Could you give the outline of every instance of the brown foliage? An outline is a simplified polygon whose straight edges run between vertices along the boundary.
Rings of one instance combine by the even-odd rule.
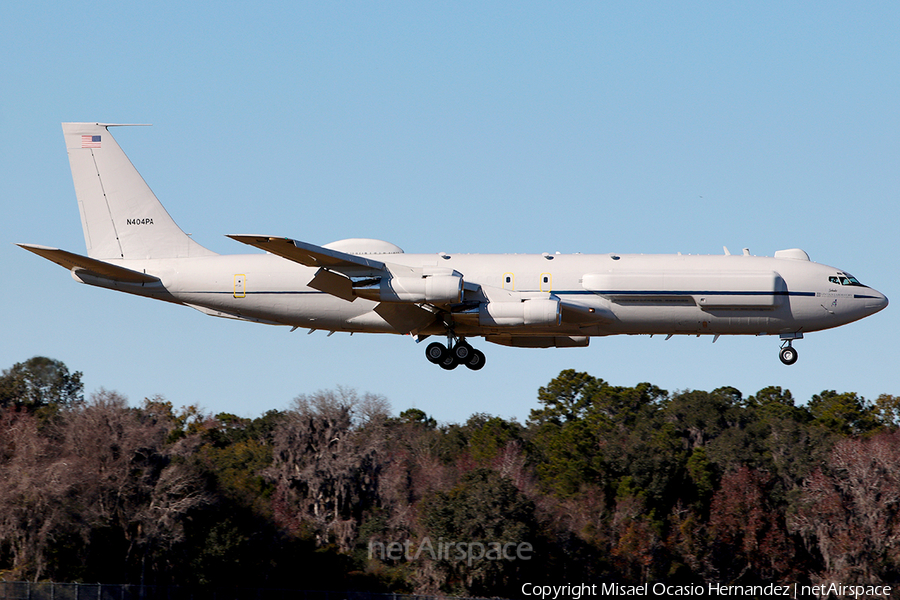
[[[336,556],[335,573],[364,572],[396,591],[518,594],[517,581],[605,581],[678,583],[699,580],[752,584],[767,581],[895,582],[900,571],[900,433],[857,434],[823,426],[827,408],[843,408],[855,395],[823,393],[816,419],[777,389],[765,390],[745,403],[734,389],[666,395],[647,387],[619,389],[580,374],[564,372],[562,384],[541,389],[544,407],[527,426],[479,413],[463,425],[440,425],[416,408],[390,419],[385,399],[342,389],[298,397],[289,412],[272,411],[257,421],[223,414],[212,419],[194,406],[177,412],[161,397],[132,410],[118,394],[105,391],[50,411],[0,409],[0,562],[14,577],[47,578],[95,573],[82,566],[106,543],[102,558],[116,557],[117,565],[176,573],[212,581],[249,564],[274,571],[301,558]],[[421,544],[424,539],[449,541],[526,540],[535,547],[533,562],[464,564],[365,556],[368,542]],[[897,423],[900,401],[883,395],[876,408],[883,428]],[[869,403],[859,402],[861,424],[871,421]]]
[[[118,531],[127,544],[127,552],[163,552],[182,539],[181,521],[190,510],[208,501],[202,480],[182,464],[171,463],[163,444],[168,431],[161,425],[142,421],[138,412],[128,408],[125,399],[112,392],[100,391],[87,402],[68,408],[52,423],[40,430],[33,416],[16,412],[5,412],[0,419],[4,441],[0,464],[0,536],[10,547],[13,575],[38,579],[53,574],[53,548],[64,545],[87,555],[92,531],[106,529]]]
[[[56,450],[50,440],[39,434],[36,419],[27,413],[8,411],[0,417],[3,440],[3,451],[0,455],[0,481],[4,482],[0,490],[0,537],[8,545],[12,558],[12,574],[34,573],[36,579],[40,577],[46,567],[46,549],[51,539],[73,525],[61,503],[68,494],[68,483],[65,479],[67,464],[57,460]]]
[[[619,569],[629,581],[648,582],[660,549],[660,541],[657,533],[645,517],[646,511],[644,500],[640,496],[629,495],[618,500],[612,519],[611,530],[615,541],[611,553]]]
[[[821,581],[852,581],[875,584],[885,575],[879,569],[900,567],[900,457],[900,432],[878,434],[870,439],[844,439],[835,445],[824,468],[820,469],[804,482],[801,506],[792,522],[792,526],[803,538],[808,547],[821,556],[824,569],[817,574]]]
[[[274,438],[274,462],[268,474],[276,482],[275,517],[294,534],[310,531],[320,546],[334,541],[342,551],[350,551],[362,512],[374,504],[380,480],[382,465],[379,455],[382,450],[384,437],[378,431],[387,417],[386,402],[378,396],[367,395],[360,399],[353,390],[341,389],[297,397],[293,411],[288,412],[276,431]]]
[[[773,581],[782,580],[790,570],[794,552],[778,508],[770,501],[773,479],[765,473],[743,466],[725,475],[711,502],[709,525],[710,534],[713,538],[714,555],[711,559],[714,569],[728,581],[737,581],[748,575],[754,580]]]

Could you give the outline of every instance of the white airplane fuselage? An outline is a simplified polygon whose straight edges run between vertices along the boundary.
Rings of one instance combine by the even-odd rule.
[[[110,134],[107,123],[64,123],[63,128],[85,237],[87,256],[45,246],[19,244],[24,248],[64,267],[80,282],[188,306],[210,315],[297,328],[347,332],[409,334],[419,341],[430,336],[447,336],[447,345],[435,342],[426,347],[427,359],[449,370],[462,363],[475,371],[484,365],[485,356],[465,340],[480,337],[497,344],[524,347],[575,347],[588,345],[590,337],[621,334],[706,335],[777,335],[783,340],[781,360],[790,365],[798,358],[792,342],[807,333],[840,326],[873,314],[888,305],[887,297],[838,269],[813,262],[801,249],[782,250],[770,258],[726,253],[718,256],[605,254],[407,254],[392,244],[376,240],[344,240],[321,246],[282,237],[231,234],[231,239],[268,251],[264,254],[217,255],[196,243],[176,225]]]
[[[867,287],[831,283],[828,278],[843,275],[840,270],[803,259],[734,255],[712,256],[684,255],[503,255],[457,254],[453,255],[391,254],[391,262],[411,267],[440,266],[462,273],[466,283],[526,293],[549,294],[594,312],[581,311],[572,320],[516,326],[515,335],[553,336],[601,336],[617,334],[710,334],[773,335],[813,332],[843,325],[877,312],[887,304],[883,295]],[[379,302],[362,298],[348,301],[306,286],[318,269],[289,262],[272,254],[246,254],[174,259],[107,261],[160,277],[160,285],[123,284],[83,275],[74,277],[84,282],[162,300],[206,308],[230,316],[304,328],[359,333],[399,333],[374,310]],[[456,334],[469,336],[514,335],[509,327],[485,325],[463,313],[454,316]],[[641,287],[585,290],[584,275],[624,276]],[[446,332],[440,323],[415,332],[431,336]]]

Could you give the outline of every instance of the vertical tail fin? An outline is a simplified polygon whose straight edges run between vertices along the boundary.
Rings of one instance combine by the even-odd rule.
[[[63,130],[89,257],[99,259],[119,259],[172,258],[206,256],[215,254],[195,242],[178,227],[109,132],[110,124],[90,123],[62,123]]]

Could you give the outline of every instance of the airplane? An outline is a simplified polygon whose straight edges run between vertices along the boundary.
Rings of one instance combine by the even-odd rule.
[[[468,343],[481,336],[488,342],[517,348],[587,347],[591,337],[628,334],[713,336],[713,343],[722,335],[778,335],[781,341],[780,360],[789,366],[799,358],[793,343],[811,332],[837,327],[876,313],[889,305],[887,297],[842,270],[813,262],[805,251],[795,248],[775,252],[774,257],[752,256],[746,248],[742,254],[704,255],[566,254],[408,254],[392,243],[371,239],[345,239],[320,246],[286,237],[270,235],[228,235],[232,239],[265,252],[221,256],[200,245],[178,227],[112,136],[109,128],[123,124],[62,123],[88,256],[46,246],[18,243],[23,248],[66,268],[78,282],[187,306],[213,316],[314,331],[406,334],[419,342],[434,335],[448,342],[432,341],[425,349],[426,359],[449,371],[461,365],[477,371],[485,365],[485,354]]]

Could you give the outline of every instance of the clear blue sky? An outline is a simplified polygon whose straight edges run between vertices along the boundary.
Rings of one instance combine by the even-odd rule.
[[[0,369],[38,354],[54,357],[83,372],[88,393],[103,387],[125,393],[134,404],[159,393],[174,403],[251,416],[286,407],[295,395],[342,385],[386,396],[397,412],[415,405],[442,421],[462,421],[475,411],[523,420],[536,404],[536,390],[566,368],[582,370],[621,386],[648,381],[671,391],[735,386],[747,396],[770,384],[790,389],[800,402],[823,390],[855,391],[872,400],[882,393],[900,394],[898,248],[900,149],[900,4],[828,2],[364,2],[68,3],[8,2],[0,10],[2,166]],[[192,310],[77,284],[60,268],[14,246],[14,242],[38,243],[84,253],[84,243],[61,131],[60,121],[149,122],[155,127],[116,130],[118,141],[181,227],[217,253],[243,253],[247,248],[224,237],[227,233],[269,233],[321,244],[352,236],[390,240],[409,252],[721,253],[723,246],[767,256],[783,248],[803,247],[815,261],[846,269],[895,301],[883,313],[839,329],[809,335],[797,345],[801,360],[787,368],[777,358],[777,338],[595,338],[587,349],[527,350],[476,343],[488,356],[485,370],[445,372],[424,360],[423,348],[406,337],[313,333],[216,319]]]

